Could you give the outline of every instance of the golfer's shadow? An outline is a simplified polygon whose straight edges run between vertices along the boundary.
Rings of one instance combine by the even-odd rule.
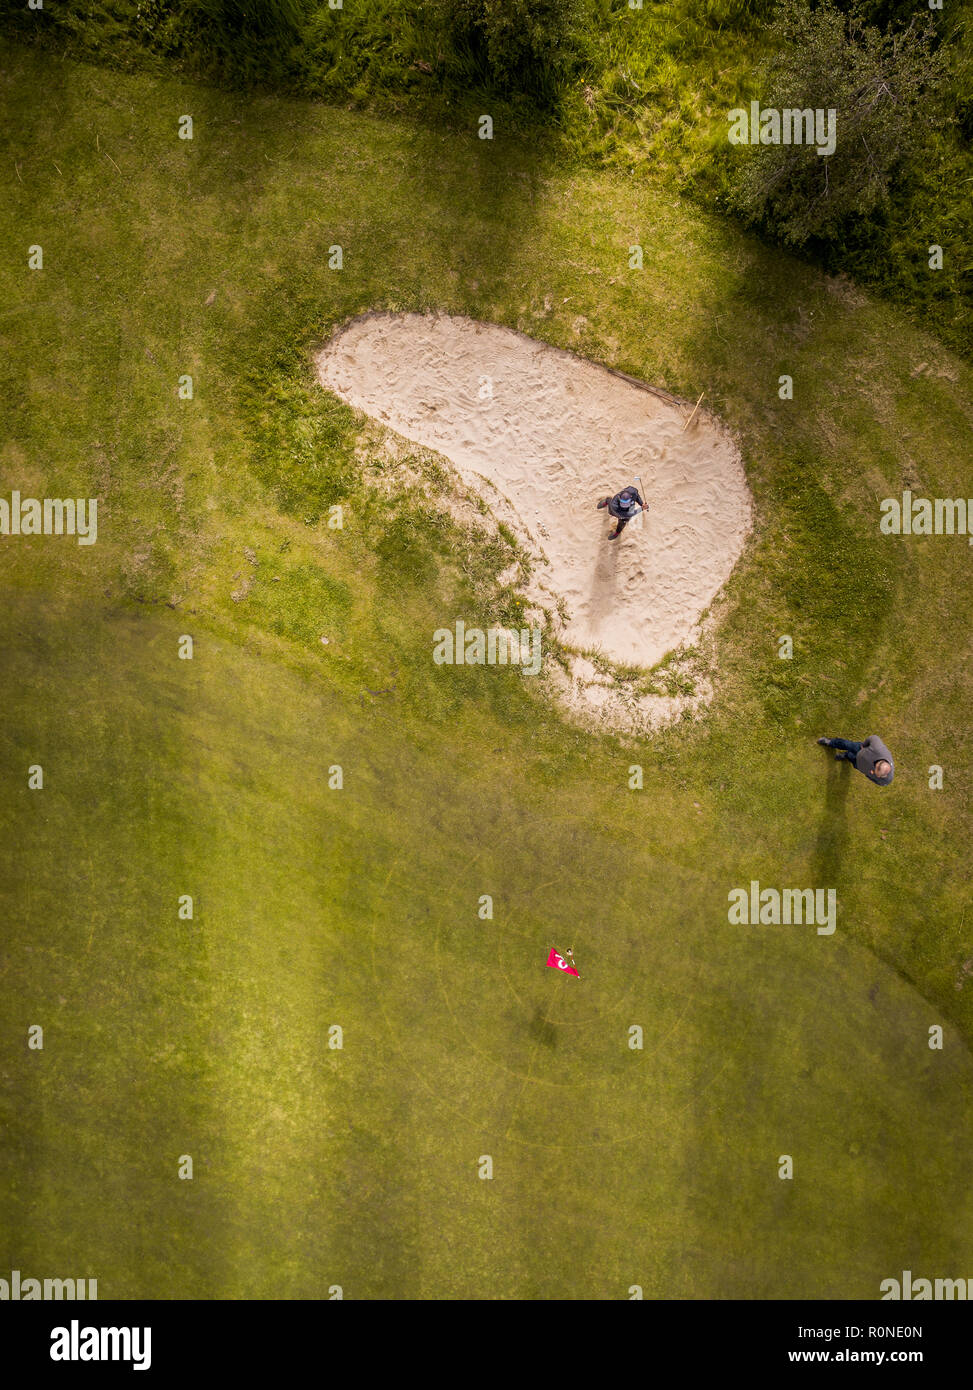
[[[597,625],[614,609],[617,600],[620,545],[624,542],[621,536],[615,541],[607,541],[607,532],[603,532],[599,539],[599,546],[592,578],[588,608],[591,625]]]
[[[836,887],[839,879],[848,838],[847,817],[847,796],[854,769],[845,760],[837,761],[832,757],[827,775],[823,818],[818,833],[813,856],[813,882],[816,887]]]

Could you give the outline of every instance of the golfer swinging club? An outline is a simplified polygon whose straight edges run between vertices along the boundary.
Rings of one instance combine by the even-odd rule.
[[[597,503],[598,509],[607,508],[616,521],[615,530],[608,532],[608,540],[617,539],[629,521],[647,508],[637,488],[633,486],[628,486],[614,496],[604,498]]]

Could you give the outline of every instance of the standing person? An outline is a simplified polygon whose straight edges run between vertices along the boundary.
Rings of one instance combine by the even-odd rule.
[[[817,741],[820,745],[840,749],[835,755],[836,760],[847,760],[874,783],[884,786],[892,782],[894,774],[894,764],[890,753],[883,741],[874,735],[870,735],[863,743],[839,738],[829,738],[821,737]]]
[[[614,496],[604,498],[597,503],[598,510],[607,507],[616,521],[615,529],[608,534],[608,540],[615,540],[627,524],[641,511],[646,510],[645,504],[636,487],[628,486]]]

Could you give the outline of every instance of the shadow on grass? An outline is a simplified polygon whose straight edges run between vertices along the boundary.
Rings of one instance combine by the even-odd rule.
[[[387,174],[400,191],[393,214],[398,226],[389,228],[388,287],[409,306],[425,310],[443,308],[476,313],[477,299],[490,306],[503,291],[524,261],[524,249],[535,239],[538,213],[553,158],[550,142],[542,137],[533,142],[499,133],[497,140],[478,140],[473,133],[447,135],[413,126],[390,161]]]
[[[823,816],[818,833],[813,856],[813,883],[823,886],[835,886],[840,876],[848,838],[847,819],[847,796],[851,776],[854,770],[844,761],[836,761],[830,748],[828,754],[830,761],[828,766]]]
[[[539,1006],[535,1011],[529,1026],[529,1032],[531,1037],[545,1046],[553,1049],[557,1043],[557,1028],[543,1012]]]

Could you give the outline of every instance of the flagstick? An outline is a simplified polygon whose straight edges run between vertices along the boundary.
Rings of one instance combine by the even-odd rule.
[[[690,416],[685,423],[681,432],[684,432],[695,416],[701,402],[704,396],[705,392],[702,392]]]
[[[566,956],[570,958],[573,966],[574,964],[573,950],[569,949],[566,952]],[[581,978],[579,971],[577,978]]]

